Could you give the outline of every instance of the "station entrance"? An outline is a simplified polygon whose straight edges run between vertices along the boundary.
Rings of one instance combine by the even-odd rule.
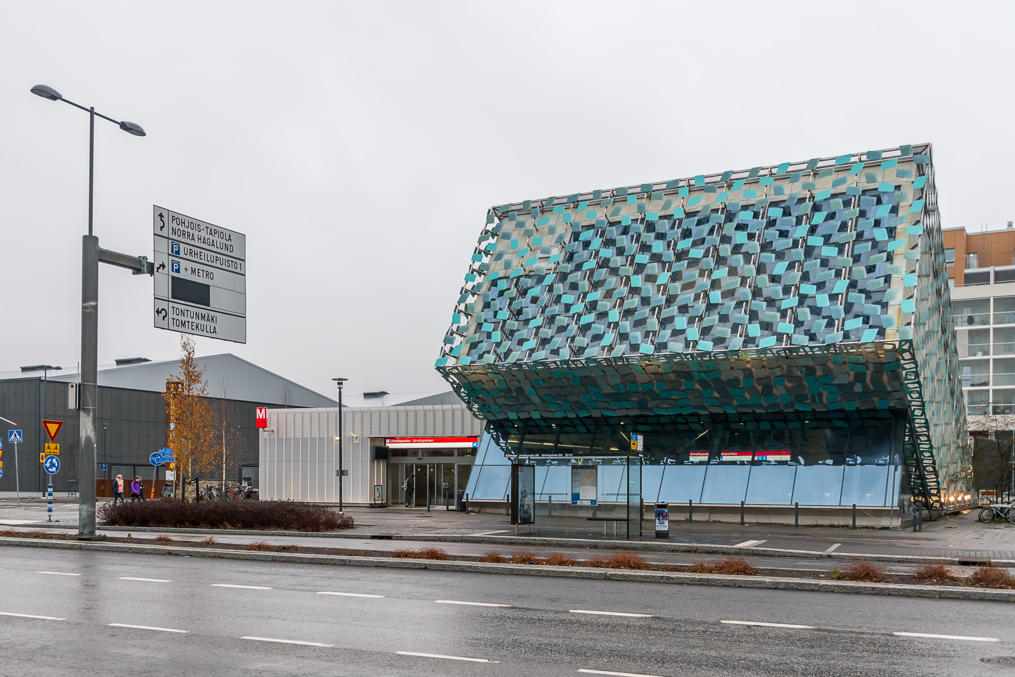
[[[387,494],[391,505],[397,506],[442,508],[455,509],[460,496],[464,494],[475,456],[476,437],[458,438],[388,438],[386,442],[388,459],[387,474]],[[411,506],[409,491],[412,487]]]

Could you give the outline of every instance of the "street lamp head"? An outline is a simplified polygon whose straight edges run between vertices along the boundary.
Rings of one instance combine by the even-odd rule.
[[[61,94],[53,88],[41,84],[32,87],[30,91],[34,94],[52,101],[60,100],[63,98]]]
[[[344,384],[348,379],[346,378],[340,377],[336,377],[332,379],[337,385],[339,389],[340,390],[341,390]]]
[[[147,135],[146,134],[145,130],[139,125],[135,123],[127,121],[121,121],[119,124],[120,129],[133,135],[142,137]]]

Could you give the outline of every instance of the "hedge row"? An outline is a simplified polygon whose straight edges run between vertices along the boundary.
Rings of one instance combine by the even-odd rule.
[[[97,516],[104,525],[113,526],[174,527],[232,529],[284,530],[318,532],[352,528],[354,524],[352,518],[327,507],[286,501],[208,501],[192,502],[170,501],[143,501],[118,504],[105,503],[97,510]]]

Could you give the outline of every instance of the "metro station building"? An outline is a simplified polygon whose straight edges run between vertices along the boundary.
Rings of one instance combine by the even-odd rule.
[[[536,501],[586,505],[632,501],[686,503],[717,511],[744,503],[777,519],[792,519],[794,505],[841,514],[855,504],[877,523],[911,500],[936,509],[963,504],[972,490],[971,466],[930,144],[919,144],[527,201],[491,207],[468,267],[436,367],[486,430],[468,486],[471,501],[505,501],[512,463],[535,464]]]

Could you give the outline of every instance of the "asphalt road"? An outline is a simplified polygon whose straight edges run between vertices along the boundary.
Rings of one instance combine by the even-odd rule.
[[[1015,669],[993,661],[1015,656],[1015,636],[1005,604],[525,577],[230,561],[8,547],[0,559],[0,675],[132,674],[299,675],[807,675],[926,675],[1015,674]],[[949,637],[898,636],[897,631]]]

